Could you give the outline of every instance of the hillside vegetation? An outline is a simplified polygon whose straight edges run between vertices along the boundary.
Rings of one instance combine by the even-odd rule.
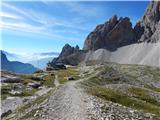
[[[144,114],[149,113],[154,114],[152,115],[156,118],[160,117],[160,68],[147,66],[137,65],[131,65],[109,64],[105,63],[107,64],[101,65],[88,66],[88,68],[84,73],[86,78],[87,79],[82,82],[82,85],[89,94],[96,96],[105,100],[120,104],[127,107],[143,112]],[[94,62],[89,62],[92,63]]]

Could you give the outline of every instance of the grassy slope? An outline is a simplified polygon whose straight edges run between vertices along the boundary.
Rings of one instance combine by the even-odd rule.
[[[152,97],[151,95],[150,97],[149,91],[157,92],[158,95],[159,93],[158,93],[159,87],[152,84],[153,83],[159,81],[160,81],[160,69],[158,68],[151,67],[147,66],[129,65],[108,64],[102,67],[100,67],[96,70],[95,68],[95,71],[100,71],[99,74],[92,77],[82,83],[87,92],[91,94],[101,98],[107,100],[124,105],[125,106],[133,108],[138,110],[142,110],[145,112],[149,112],[158,115],[160,114],[160,102]],[[123,90],[118,90],[113,87],[105,87],[108,85],[113,86],[117,85],[118,86],[120,84],[126,84],[131,86],[133,87],[126,88],[126,89],[123,93]],[[147,76],[146,79],[142,77]],[[87,75],[88,78],[91,75]],[[95,73],[91,74],[94,75],[94,74]]]
[[[60,83],[61,84],[65,84],[63,83],[67,82],[67,78],[69,77],[73,77],[76,81],[77,80],[80,78],[78,69],[75,67],[68,67],[67,69],[61,70],[56,71],[55,75],[56,73],[58,75],[58,79]]]

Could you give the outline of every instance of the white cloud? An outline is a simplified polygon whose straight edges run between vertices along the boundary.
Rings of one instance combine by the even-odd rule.
[[[5,12],[1,11],[0,13],[0,17],[4,18],[2,17],[6,18],[17,19],[21,19],[23,18],[17,15]]]
[[[18,31],[32,33],[36,33],[33,35],[37,35],[35,34],[40,35],[38,34],[46,36],[53,38],[56,38],[60,40],[75,40],[79,41],[81,40],[80,38],[70,37],[66,37],[59,34],[60,33],[57,33],[62,31],[58,31],[46,32],[46,31],[45,27],[41,27],[33,26],[29,24],[21,23],[9,23],[1,21],[0,24],[0,29],[7,29],[15,31]]]
[[[96,16],[100,14],[102,10],[103,9],[97,6],[96,7],[90,6],[89,5],[87,2],[84,4],[83,4],[80,2],[62,2],[65,6],[69,8],[70,11],[75,12],[85,17],[90,16]]]
[[[30,14],[29,10],[21,9],[13,5],[6,3],[3,2],[2,5],[2,9],[3,7],[2,11],[4,11],[5,8],[10,9],[8,10],[12,11],[12,13],[9,14],[13,14],[14,11],[15,15],[16,14],[22,17],[24,17],[30,19],[34,21],[38,21],[38,19],[35,19],[37,18],[33,16],[32,13]]]
[[[25,12],[22,10],[14,6],[4,2],[1,3],[2,7],[2,12],[4,8],[10,9],[12,11],[17,12],[17,13],[22,15],[29,16],[27,13],[28,12]]]
[[[31,32],[35,33],[36,32],[37,33],[43,30],[44,28],[43,27],[39,27],[33,26],[29,24],[23,23],[11,23],[2,21],[0,22],[1,26],[0,26],[2,29],[6,29],[17,30],[27,32]]]
[[[61,26],[67,28],[67,27],[69,28],[73,28],[81,30],[87,30],[87,28],[85,27],[80,26],[76,24],[74,24],[74,21],[78,22],[77,21],[77,19],[71,22],[72,21],[68,21],[68,22],[61,19],[57,19],[50,15],[46,13],[36,11],[29,9],[20,9],[10,4],[4,3],[2,3],[2,7],[5,7],[9,9],[13,12],[15,12],[15,14],[11,13],[10,12],[8,16],[13,17],[11,18],[15,17],[13,18],[18,17],[20,17],[21,14],[21,17],[24,17],[28,19],[33,20],[33,21],[41,24],[47,28],[48,27]],[[2,18],[4,17],[4,13],[2,17]],[[15,15],[16,14],[18,15]]]
[[[74,28],[80,30],[87,30],[87,27],[84,27],[77,24],[74,22],[77,22],[78,19],[73,20],[75,19],[72,20],[74,21],[67,21],[62,19],[58,19],[54,17],[49,14],[43,13],[44,12],[39,12],[31,10],[28,10],[29,15],[31,16],[33,20],[42,24],[48,28],[49,26],[49,28],[53,27],[54,29],[54,26],[61,26],[67,28]]]
[[[74,36],[79,35],[78,29],[79,30],[87,30],[87,27],[82,26],[76,23],[78,19],[74,19],[73,21],[66,21],[62,19],[59,19],[55,18],[47,13],[36,11],[32,9],[19,8],[11,4],[2,2],[4,3],[1,5],[5,8],[9,9],[11,12],[9,13],[5,11],[4,10],[6,9],[3,9],[3,11],[0,15],[3,17],[1,18],[6,17],[10,18],[10,21],[8,21],[2,20],[0,23],[0,29],[7,29],[15,31],[27,32],[39,34],[47,36],[56,38],[62,40],[81,40],[80,38],[76,37],[62,36],[64,33],[69,34],[74,34]],[[54,27],[60,26],[65,28],[67,29],[58,29]],[[36,25],[31,22],[31,20],[35,22],[36,23],[41,23],[37,25]],[[20,19],[18,22],[17,19]]]

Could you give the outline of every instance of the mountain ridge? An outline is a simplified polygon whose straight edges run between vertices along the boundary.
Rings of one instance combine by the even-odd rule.
[[[114,62],[126,64],[140,64],[149,65],[160,66],[160,56],[159,52],[160,50],[159,46],[160,38],[160,1],[151,1],[146,9],[145,13],[142,17],[133,28],[129,18],[127,17],[122,18],[122,17],[119,18],[115,15],[108,20],[110,21],[108,21],[103,24],[97,25],[97,27],[89,34],[84,42],[84,45],[82,50],[78,50],[82,52],[75,53],[71,52],[68,56],[78,56],[82,55],[84,56],[79,59],[78,57],[73,57],[63,56],[64,50],[64,46],[58,58],[55,58],[51,63],[55,64],[57,62],[63,62],[64,64],[77,65],[81,62],[86,62],[89,60],[93,61],[92,60],[96,61],[97,60],[103,63],[103,61],[108,62]],[[64,59],[61,61],[55,61],[55,59]],[[125,56],[124,51],[125,53],[125,51],[128,51]],[[98,57],[92,57],[94,56],[100,56]],[[74,64],[71,64],[73,60]],[[98,50],[100,49],[105,49],[103,50]],[[66,62],[66,61],[70,61],[71,62]],[[106,58],[103,57],[106,56]]]
[[[47,63],[52,60],[53,57],[56,57],[60,54],[57,52],[48,52],[34,53],[26,55],[22,55],[6,51],[2,50],[1,50],[6,56],[9,61],[19,61],[19,62],[32,64],[34,67],[38,68],[43,69],[45,68]]]
[[[134,30],[132,27],[132,23],[131,23],[129,18],[127,17],[122,18],[121,16],[118,20],[118,18],[117,15],[115,15],[108,20],[110,21],[108,21],[103,24],[97,25],[97,26],[87,37],[84,43],[83,51],[84,50],[94,50],[92,51],[99,49],[99,48],[103,48],[111,51],[115,51],[118,48],[127,45],[132,44],[136,42]]]
[[[33,66],[32,65],[28,63],[24,63],[16,61],[9,61],[6,56],[2,51],[0,51],[1,53],[1,70],[5,70],[17,73],[29,74],[35,72],[37,70],[39,70]]]

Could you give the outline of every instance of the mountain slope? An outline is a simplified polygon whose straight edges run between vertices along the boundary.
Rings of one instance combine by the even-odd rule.
[[[95,29],[95,30],[90,33],[87,37],[85,41],[83,49],[86,50],[96,50],[100,48],[104,48],[110,50],[110,51],[114,51],[119,47],[120,47],[134,43],[135,43],[135,34],[132,27],[132,23],[131,23],[129,18],[128,17],[122,18],[122,17],[118,19],[116,15],[114,15],[111,19],[103,24],[98,25]]]
[[[114,23],[109,22],[114,18],[111,18],[108,23],[112,24],[110,25],[104,23],[102,28],[97,27],[94,31],[90,33],[86,40],[84,44],[84,49],[89,51],[88,52],[85,58],[85,62],[91,61],[95,61],[99,63],[108,62],[113,62],[125,64],[140,64],[156,66],[160,66],[160,2],[158,1],[151,1],[147,8],[145,13],[141,20],[137,23],[135,27],[129,29],[133,32],[133,36],[129,36],[124,34],[119,34],[118,35],[119,31],[123,31],[123,28],[127,30],[124,26],[120,28],[116,24],[114,29],[118,29],[117,34],[111,34],[110,31],[107,31],[106,27],[110,26]],[[123,41],[118,41],[120,40],[119,39],[124,37],[125,39],[127,36],[127,40],[129,44],[127,45],[124,39],[120,39]],[[134,38],[134,42],[130,42],[131,38]],[[102,36],[104,35],[101,33],[105,33],[106,36]],[[111,40],[109,38],[116,38]],[[91,35],[94,33],[96,36]],[[111,42],[109,43],[108,41],[112,41],[112,44]],[[122,46],[121,42],[124,44]],[[113,28],[110,30],[113,31]],[[99,46],[99,45],[103,45],[104,46]],[[123,37],[120,36],[122,35]]]
[[[134,28],[132,28],[132,23],[131,23],[129,18],[127,17],[122,18],[120,16],[119,20],[115,14],[109,21],[108,21],[103,24],[97,25],[97,26],[87,37],[84,43],[83,50],[79,50],[78,54],[73,52],[69,53],[69,55],[65,56],[66,51],[62,50],[61,54],[60,55],[57,59],[66,64],[75,65],[79,64],[81,62],[96,61],[101,63],[106,62],[115,62],[125,64],[142,64],[147,65],[160,66],[160,1],[151,1],[146,10],[141,20],[136,24]],[[78,58],[77,56],[84,56],[80,58],[82,59],[75,59]],[[51,62],[54,63],[56,59],[55,59]],[[71,46],[68,48],[73,49]],[[72,56],[76,56],[76,57],[72,57]],[[63,50],[65,47],[64,45]]]
[[[141,19],[136,25],[134,29],[136,34],[136,36],[139,42],[156,42],[160,40],[160,34],[159,36],[160,30],[160,1],[151,1],[146,10],[143,17]]]
[[[22,73],[29,74],[34,72],[38,69],[36,68],[30,64],[26,63],[24,63],[16,61],[8,61],[8,60],[5,54],[1,51],[1,69],[4,70],[11,71],[17,73]]]
[[[146,10],[142,18],[136,25],[133,29],[132,27],[132,23],[130,21],[128,17],[123,18],[121,17],[118,19],[116,15],[103,24],[98,25],[88,36],[85,41],[83,49],[86,50],[92,50],[94,51],[98,49],[102,48],[106,49],[110,51],[114,51],[118,49],[117,48],[121,47],[135,43],[144,42],[148,42],[155,43],[159,41],[160,41],[160,1],[151,1]]]
[[[160,43],[155,44],[147,43],[139,43],[141,44],[136,44],[125,46],[120,48],[119,47],[117,51],[111,52],[105,49],[99,49],[95,51],[91,51],[87,53],[85,58],[85,62],[94,61],[96,61],[98,63],[110,62],[114,62],[124,64],[139,64],[155,66],[160,66]]]
[[[8,60],[17,61],[19,60],[21,56],[16,54],[12,53],[2,50],[2,52],[6,55]]]
[[[38,68],[43,69],[44,69],[49,61],[52,61],[53,56],[54,57],[56,57],[60,54],[56,52],[47,52],[41,53],[25,54],[21,55],[13,53],[12,53],[2,50],[2,51],[6,56],[9,61],[17,61],[25,63],[29,63]]]
[[[98,110],[98,105],[102,109],[98,111],[100,112],[94,112],[93,114],[93,118],[97,120],[104,118],[110,118],[110,114],[112,115],[112,119],[120,120],[129,119],[158,120],[159,120],[160,116],[160,95],[159,91],[160,85],[160,68],[156,67],[147,66],[139,65],[116,64],[112,63],[108,63],[99,65],[83,66],[82,69],[86,71],[83,71],[84,75],[84,78],[87,80],[82,81],[82,85],[83,85],[85,90],[90,94],[102,99],[105,100],[106,104],[104,103],[99,103],[94,109]],[[108,108],[111,107],[113,108]]]
[[[53,64],[60,63],[62,63],[70,65],[77,65],[82,61],[84,60],[85,56],[85,52],[82,50],[80,50],[78,45],[75,47],[70,46],[69,44],[65,44],[65,46],[63,47],[61,52],[59,56],[58,57],[53,59],[50,63],[51,67]]]

